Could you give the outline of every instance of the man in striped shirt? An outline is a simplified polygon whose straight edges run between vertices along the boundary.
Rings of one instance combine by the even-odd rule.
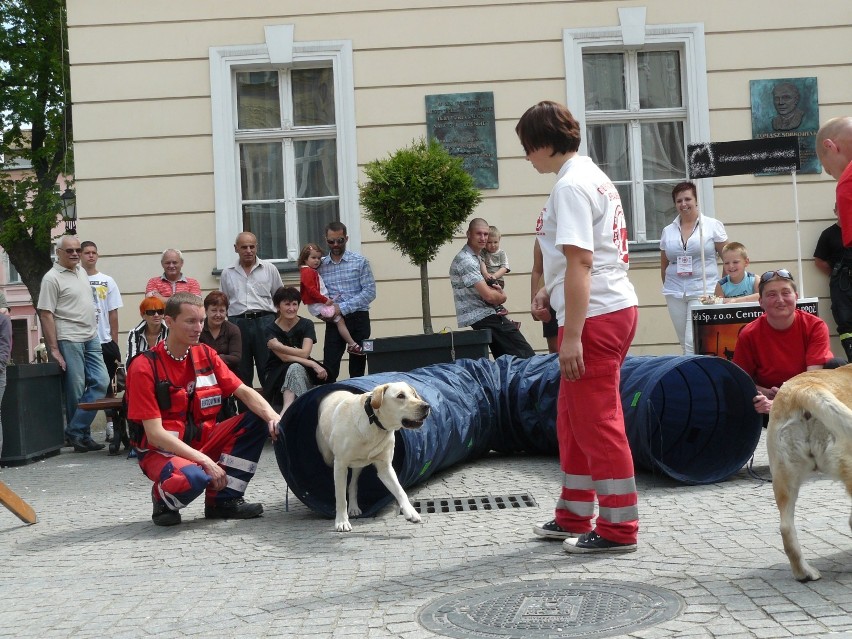
[[[164,271],[162,275],[150,278],[146,286],[146,297],[158,297],[164,301],[178,292],[186,292],[201,296],[201,289],[198,281],[183,275],[182,270],[184,262],[181,252],[176,249],[167,249],[162,253],[161,262]]]
[[[509,354],[524,358],[533,356],[535,352],[520,332],[515,324],[506,317],[497,314],[495,307],[506,302],[506,295],[499,286],[489,286],[481,272],[479,255],[489,238],[490,228],[485,219],[475,218],[470,222],[467,233],[467,243],[454,259],[449,272],[456,312],[458,327],[470,326],[475,330],[491,329],[490,349],[495,358],[505,354]]]

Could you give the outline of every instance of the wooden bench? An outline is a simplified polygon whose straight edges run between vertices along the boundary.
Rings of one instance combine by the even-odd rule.
[[[78,407],[84,410],[105,411],[113,410],[113,419],[114,433],[112,441],[109,446],[109,455],[118,455],[123,442],[126,448],[130,448],[129,438],[127,432],[126,411],[122,397],[106,397],[95,401],[78,403]]]

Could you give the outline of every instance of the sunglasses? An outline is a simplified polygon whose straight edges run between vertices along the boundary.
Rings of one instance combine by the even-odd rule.
[[[327,239],[327,243],[332,246],[337,245],[342,245],[346,243],[346,238],[338,238],[334,239]]]
[[[765,283],[771,280],[776,276],[782,278],[782,279],[793,280],[791,273],[785,269],[774,270],[768,271],[762,274],[760,281]]]
[[[69,255],[78,254],[82,254],[83,250],[82,248],[64,248],[66,249],[62,249]]]
[[[150,309],[145,311],[145,315],[153,317],[153,316],[160,315],[164,315],[164,309]]]

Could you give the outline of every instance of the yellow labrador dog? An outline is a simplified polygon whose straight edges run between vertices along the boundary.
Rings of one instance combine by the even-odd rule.
[[[316,433],[319,450],[327,464],[333,468],[336,508],[335,531],[348,532],[352,530],[348,517],[361,515],[357,502],[357,482],[362,469],[371,464],[375,465],[379,478],[396,499],[407,520],[415,523],[421,521],[400,484],[392,464],[396,431],[402,428],[418,429],[429,415],[430,407],[408,383],[396,382],[378,386],[371,393],[355,394],[345,391],[333,391],[320,402],[319,421]],[[347,471],[350,467],[352,474],[348,490],[348,510],[347,505]]]
[[[844,483],[848,493],[852,496],[852,365],[831,370],[819,370],[802,373],[785,383],[774,398],[770,413],[767,436],[767,448],[776,503],[780,512],[780,527],[784,548],[790,562],[794,577],[801,582],[820,579],[820,572],[809,565],[803,558],[794,523],[794,512],[800,486],[807,475],[815,469]]]

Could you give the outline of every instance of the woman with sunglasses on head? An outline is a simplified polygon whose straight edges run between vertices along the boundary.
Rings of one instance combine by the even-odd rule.
[[[757,413],[768,414],[775,395],[783,383],[802,372],[823,368],[835,368],[837,364],[830,349],[828,328],[823,319],[796,308],[798,294],[796,284],[788,270],[780,269],[765,272],[761,277],[758,285],[759,303],[765,313],[748,324],[742,329],[737,339],[733,361],[754,380],[758,393],[753,400]]]
[[[673,187],[672,198],[678,214],[674,221],[662,230],[660,244],[662,290],[683,354],[693,353],[693,332],[688,310],[690,302],[699,299],[706,293],[712,293],[719,278],[716,255],[720,253],[728,238],[723,224],[718,220],[701,215],[698,206],[696,186],[691,182],[682,182]]]
[[[140,313],[142,320],[135,328],[128,332],[126,367],[129,366],[132,359],[141,352],[147,351],[166,339],[168,332],[167,325],[163,322],[165,305],[162,299],[155,297],[145,297],[140,304]]]

